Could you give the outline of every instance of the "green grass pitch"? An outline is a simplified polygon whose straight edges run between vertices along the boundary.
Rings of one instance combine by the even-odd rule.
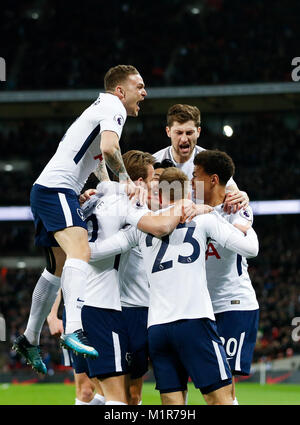
[[[17,384],[0,384],[0,405],[73,405],[75,397],[75,388],[74,384],[31,384],[25,385]],[[236,392],[239,404],[244,405],[300,405],[300,385],[277,384],[267,385],[263,385],[252,383],[238,383],[236,386]],[[154,383],[146,382],[143,388],[143,405],[160,405],[160,399],[159,392],[154,389]],[[189,390],[188,405],[201,405],[205,404],[200,392],[194,388],[193,384],[189,384]]]

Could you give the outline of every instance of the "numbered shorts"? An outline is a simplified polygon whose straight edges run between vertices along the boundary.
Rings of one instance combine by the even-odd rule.
[[[91,345],[98,351],[99,355],[96,359],[87,359],[90,377],[106,377],[126,374],[129,373],[129,350],[127,326],[121,311],[109,309],[105,309],[83,305],[82,310],[82,322],[83,328]]]
[[[259,309],[255,310],[247,311],[228,311],[215,314],[218,332],[223,343],[228,361],[233,375],[249,375],[257,336],[259,317]]]
[[[80,373],[86,373],[89,377],[89,371],[88,364],[86,358],[79,354],[77,355],[71,350],[65,349],[67,348],[62,347],[63,361],[64,366],[69,366],[73,367],[73,368],[77,374]],[[65,312],[65,308],[63,308],[63,312],[62,316],[63,324],[64,329],[65,329],[66,317]]]
[[[48,247],[59,246],[53,235],[53,232],[69,227],[76,226],[87,228],[79,202],[78,197],[74,191],[70,189],[56,188],[48,188],[42,185],[34,184],[31,190],[30,199],[30,203],[33,216],[36,233],[35,236],[35,244],[38,246]]]
[[[129,354],[128,358],[130,371],[131,379],[136,379],[142,377],[148,370],[148,359],[149,355],[148,344],[148,334],[147,329],[148,311],[148,307],[122,307],[122,314],[127,324],[129,344]]]
[[[200,319],[193,319],[181,320],[165,324],[151,326],[148,330],[149,342],[149,351],[156,381],[156,387],[161,393],[165,393],[179,391],[183,391],[187,389],[188,378],[191,377],[195,387],[200,389],[203,394],[207,394],[232,383],[232,377],[230,368],[227,362],[224,348],[217,332],[216,323],[208,318],[202,318]]]

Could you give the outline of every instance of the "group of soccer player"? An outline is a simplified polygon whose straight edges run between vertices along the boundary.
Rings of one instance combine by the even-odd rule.
[[[247,270],[247,259],[258,255],[258,239],[252,227],[253,217],[246,192],[240,191],[233,179],[235,168],[233,161],[225,152],[204,149],[196,144],[200,134],[200,113],[197,107],[178,104],[168,109],[166,130],[172,144],[154,154],[135,149],[121,154],[119,142],[127,115],[137,117],[141,103],[147,94],[142,77],[134,66],[118,65],[107,72],[104,79],[105,92],[77,118],[65,134],[56,152],[33,185],[30,200],[36,231],[36,244],[45,248],[47,264],[34,289],[29,318],[25,332],[16,339],[13,346],[37,372],[48,373],[39,348],[41,330],[47,317],[51,333],[60,335],[63,351],[71,354],[76,384],[76,404],[142,404],[143,377],[151,366],[163,405],[187,405],[187,385],[189,378],[201,392],[207,404],[239,404],[235,395],[233,375],[249,375],[257,333],[259,307]],[[97,187],[83,192],[84,184],[93,172],[100,182]],[[64,326],[56,315],[62,298],[64,305]],[[106,165],[115,177],[111,182]]]

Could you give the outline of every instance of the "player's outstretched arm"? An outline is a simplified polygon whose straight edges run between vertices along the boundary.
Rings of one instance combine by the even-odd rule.
[[[130,226],[130,228],[124,230],[124,229],[119,230],[117,233],[104,240],[92,242],[89,243],[91,251],[91,254],[89,262],[91,263],[124,253],[137,245],[136,234],[136,228]]]
[[[224,247],[241,255],[247,258],[252,258],[258,256],[259,246],[257,235],[253,228],[249,227],[246,231],[246,235],[239,230],[216,213],[212,213],[206,216],[207,231],[207,235],[218,242]]]
[[[156,213],[150,212],[142,216],[137,225],[138,229],[146,233],[150,233],[156,237],[160,238],[169,234],[173,231],[182,220],[183,217],[186,217],[186,210],[190,208],[192,201],[188,199],[184,199],[175,202],[172,207],[161,211]]]

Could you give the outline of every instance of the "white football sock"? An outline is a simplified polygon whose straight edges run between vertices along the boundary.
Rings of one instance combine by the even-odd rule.
[[[37,282],[32,295],[32,300],[29,318],[26,329],[24,334],[31,345],[39,345],[40,340],[40,336],[42,328],[47,317],[50,312],[57,295],[61,282],[61,278],[49,273],[45,268],[42,274]]]
[[[233,402],[233,405],[239,405],[237,398],[235,398]]]
[[[75,398],[75,405],[89,405],[89,402],[84,402],[80,400],[77,398]]]
[[[104,396],[100,395],[101,394],[96,393],[94,397],[89,403],[91,405],[105,405],[105,400]]]
[[[79,307],[77,299],[82,300],[84,299],[85,287],[89,264],[83,260],[71,258],[73,259],[67,259],[64,266],[61,281],[62,289],[66,315],[66,325],[65,334],[72,333],[78,329],[82,329],[81,316],[81,308]]]
[[[125,403],[118,401],[107,401],[106,403],[105,401],[105,405],[127,405],[127,403]]]

